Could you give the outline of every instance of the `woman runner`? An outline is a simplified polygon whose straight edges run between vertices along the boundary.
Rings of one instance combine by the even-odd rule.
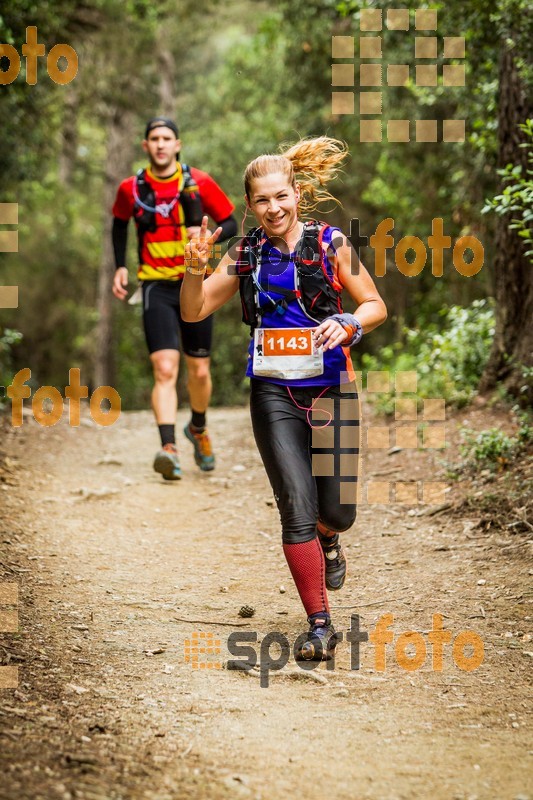
[[[261,155],[249,164],[244,173],[245,201],[260,226],[226,254],[213,274],[203,281],[213,243],[218,239],[220,228],[207,238],[207,217],[202,222],[200,235],[187,246],[185,274],[181,293],[182,316],[189,322],[197,322],[214,313],[240,289],[245,319],[253,329],[246,374],[251,378],[251,416],[255,439],[272,487],[281,519],[283,551],[311,626],[294,651],[298,660],[327,660],[333,655],[337,641],[329,610],[327,589],[340,589],[345,581],[346,563],[338,535],[352,526],[355,519],[359,441],[359,406],[349,348],[386,319],[386,308],[371,278],[340,229],[321,223],[304,222],[299,218],[324,201],[334,199],[324,186],[335,177],[347,152],[342,142],[326,137],[302,140],[279,155]],[[342,312],[341,289],[345,289],[355,305],[354,314]]]

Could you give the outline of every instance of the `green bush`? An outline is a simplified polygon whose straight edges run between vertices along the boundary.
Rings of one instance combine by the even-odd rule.
[[[533,429],[525,417],[521,421],[520,429],[515,436],[511,436],[496,428],[476,432],[466,429],[461,430],[462,443],[460,449],[465,460],[463,468],[487,468],[492,471],[501,470],[514,461],[523,453],[527,445],[533,439]]]
[[[363,370],[388,370],[393,373],[401,371],[416,371],[418,380],[418,396],[422,398],[443,398],[448,403],[458,407],[466,405],[475,394],[484,368],[488,358],[494,332],[494,317],[493,304],[486,300],[476,300],[468,307],[453,306],[441,310],[442,325],[430,324],[422,330],[405,329],[405,340],[383,348],[378,355],[362,355]],[[391,393],[376,394],[378,409],[385,413],[393,413],[395,396]]]
[[[22,340],[22,334],[14,329],[6,328],[0,331],[0,385],[5,387],[11,382],[12,376],[12,348]],[[0,410],[5,402],[5,398],[0,395]]]

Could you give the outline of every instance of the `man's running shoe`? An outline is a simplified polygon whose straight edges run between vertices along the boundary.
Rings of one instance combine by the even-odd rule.
[[[197,465],[202,471],[210,471],[215,469],[215,458],[213,454],[210,439],[206,428],[200,432],[193,430],[190,423],[184,427],[184,433],[188,440],[193,444],[194,450],[194,458]]]
[[[337,590],[341,589],[345,581],[347,568],[346,560],[341,547],[338,534],[328,540],[327,538],[319,535],[319,539],[324,553],[325,561],[325,582],[328,589],[333,590]]]
[[[299,646],[295,654],[296,660],[301,661],[326,661],[331,659],[334,655],[335,649],[338,642],[338,635],[332,625],[330,615],[325,612],[322,614],[316,614],[309,617],[310,628],[308,632],[306,640]]]
[[[153,466],[155,471],[161,474],[165,480],[180,480],[182,474],[177,449],[175,445],[170,443],[163,446],[163,448],[156,454]]]

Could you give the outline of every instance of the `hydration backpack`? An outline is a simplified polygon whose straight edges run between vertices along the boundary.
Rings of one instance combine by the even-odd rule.
[[[203,214],[203,210],[199,190],[195,180],[192,176],[188,165],[182,163],[183,186],[170,203],[157,203],[155,192],[146,178],[146,172],[144,168],[138,171],[134,180],[133,193],[135,202],[134,215],[140,234],[147,232],[154,232],[156,228],[156,211],[167,218],[179,200],[183,210],[185,227],[200,226]]]
[[[289,302],[296,300],[307,317],[318,324],[327,317],[342,312],[341,285],[329,262],[328,257],[322,246],[324,232],[330,226],[326,223],[311,220],[305,222],[302,235],[297,245],[294,260],[295,289],[287,289],[275,286],[271,277],[266,290],[260,283],[261,249],[265,239],[261,228],[251,229],[243,239],[238,247],[238,257],[235,265],[236,273],[239,277],[239,286],[242,308],[242,321],[249,325],[252,335],[255,328],[261,327],[262,317],[265,310],[277,312],[281,317],[285,312]],[[282,295],[281,299],[273,299],[268,292],[274,292]],[[260,292],[267,298],[260,301]]]

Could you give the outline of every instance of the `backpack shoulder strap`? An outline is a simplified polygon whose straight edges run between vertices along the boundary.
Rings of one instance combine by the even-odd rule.
[[[258,237],[259,233],[263,230],[259,227],[255,227],[253,228],[252,228],[246,233],[245,238],[252,237]]]
[[[133,181],[133,196],[136,205],[151,213],[155,211],[151,204],[156,202],[155,199],[155,193],[146,178],[146,168],[142,168],[137,171]],[[147,205],[143,202],[146,201]]]
[[[335,291],[342,292],[342,286],[338,278],[337,269],[331,262],[329,256],[331,252],[336,253],[336,247],[331,240],[327,247],[323,242],[324,235],[328,229],[334,228],[328,223],[324,222],[320,222],[319,245],[323,258],[323,262],[327,277]]]
[[[323,221],[313,220],[309,220],[304,223],[304,229],[296,255],[296,264],[302,268],[315,266],[320,268],[324,277],[336,292],[340,292],[342,288],[334,269],[331,265],[326,251],[323,242],[325,232],[333,226]]]
[[[262,230],[259,226],[249,230],[237,245],[237,258],[235,264],[236,273],[242,275],[251,274],[256,267],[258,258],[258,254],[261,241],[261,234]]]
[[[309,266],[322,263],[322,241],[324,229],[328,227],[327,223],[323,223],[316,220],[308,220],[304,222],[304,228],[301,236],[296,254],[296,259],[297,263]]]

